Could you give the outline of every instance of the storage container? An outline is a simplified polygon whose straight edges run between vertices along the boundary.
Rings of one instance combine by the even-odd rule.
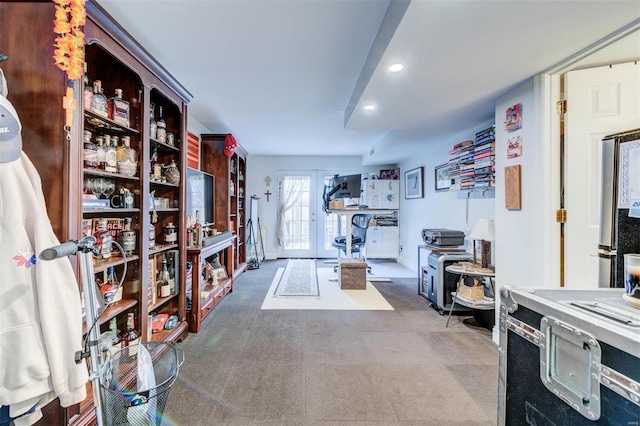
[[[523,290],[506,287],[501,288],[498,406],[498,425],[632,425],[640,422],[640,311],[625,304],[622,297],[623,289],[572,290],[568,289]]]

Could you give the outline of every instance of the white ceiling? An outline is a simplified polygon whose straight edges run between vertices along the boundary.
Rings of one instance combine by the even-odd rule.
[[[392,164],[410,156],[416,145],[448,133],[456,133],[493,118],[495,99],[518,83],[553,66],[628,25],[640,23],[640,1],[428,0],[399,1],[375,0],[97,0],[101,5],[194,95],[188,113],[213,133],[232,133],[251,155],[365,155],[364,164]],[[640,59],[640,30],[611,47],[604,49],[578,65],[617,63]],[[406,69],[396,74],[387,71],[388,64],[402,62]],[[369,102],[377,109],[366,112],[362,107]]]

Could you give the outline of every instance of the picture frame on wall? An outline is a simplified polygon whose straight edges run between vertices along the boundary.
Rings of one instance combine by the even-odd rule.
[[[424,194],[423,187],[423,173],[424,167],[419,167],[408,171],[404,173],[405,195],[405,199],[423,198]]]
[[[449,175],[449,167],[448,163],[444,163],[435,167],[434,171],[435,187],[435,191],[449,191],[452,181]]]

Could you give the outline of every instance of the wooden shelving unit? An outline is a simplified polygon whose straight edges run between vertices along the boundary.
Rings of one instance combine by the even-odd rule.
[[[179,315],[177,327],[152,335],[152,341],[180,341],[188,335],[185,289],[186,273],[186,215],[183,208],[186,192],[184,178],[177,184],[151,181],[149,160],[155,147],[158,153],[158,162],[166,166],[173,160],[181,173],[186,172],[187,105],[192,95],[97,4],[91,0],[86,3],[87,21],[83,29],[85,36],[85,57],[88,81],[101,80],[106,98],[112,97],[116,88],[122,89],[124,98],[130,105],[130,124],[124,126],[83,107],[82,78],[74,84],[76,108],[70,133],[64,131],[65,111],[62,107],[62,98],[67,88],[66,75],[54,65],[52,57],[55,34],[51,31],[24,31],[24,28],[50,28],[56,10],[50,2],[0,2],[0,24],[2,28],[3,50],[10,58],[1,65],[10,88],[9,98],[20,115],[23,128],[23,149],[40,174],[47,209],[54,232],[60,241],[80,238],[94,219],[104,217],[121,219],[132,218],[132,228],[136,233],[135,250],[126,259],[113,255],[106,261],[95,261],[94,266],[97,274],[102,274],[113,265],[118,276],[124,275],[123,299],[108,308],[100,317],[102,332],[111,318],[116,318],[119,330],[125,330],[126,313],[134,312],[137,327],[143,340],[147,338],[150,311]],[[91,130],[93,139],[97,135],[128,136],[138,156],[135,177],[83,167],[83,130]],[[106,179],[114,182],[117,189],[126,188],[134,197],[134,208],[107,208],[84,210],[82,206],[84,183],[94,179]],[[62,409],[56,401],[45,408],[41,424],[83,425],[93,423],[91,395],[90,391],[85,403]],[[149,304],[149,294],[155,291],[156,278],[152,272],[159,268],[163,255],[175,254],[175,278],[179,282],[172,295]],[[150,137],[151,104],[156,106],[155,114],[156,120],[161,106],[167,132],[174,135],[174,145]],[[151,197],[152,190],[155,196],[168,199],[169,207],[156,209],[158,220],[153,229],[150,223]],[[164,245],[163,229],[170,223],[176,226],[177,243]],[[157,247],[150,248],[150,236],[153,231]],[[74,256],[69,259],[78,268]],[[119,231],[113,230],[117,242]]]
[[[242,146],[238,144],[233,154],[229,158],[224,153],[224,145],[226,134],[201,134],[201,169],[215,176],[215,228],[218,232],[230,231],[237,237],[233,245],[234,276],[238,276],[247,269],[246,256],[246,237],[247,203],[250,199],[246,193],[246,178],[247,172],[246,163],[247,153]]]

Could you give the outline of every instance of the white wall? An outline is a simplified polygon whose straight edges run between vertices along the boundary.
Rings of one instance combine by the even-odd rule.
[[[362,158],[358,156],[254,156],[249,153],[247,160],[246,196],[256,195],[260,198],[259,203],[259,215],[261,227],[267,232],[263,232],[263,236],[265,255],[266,259],[275,259],[277,255],[277,248],[275,244],[275,227],[277,219],[277,205],[278,195],[277,178],[279,170],[310,170],[357,170],[362,174],[377,173],[382,169],[389,169],[393,166],[385,166],[365,167],[361,165]],[[268,203],[265,193],[268,189],[271,193]],[[271,180],[269,185],[264,181],[268,176]]]
[[[211,131],[204,126],[196,119],[191,115],[189,113],[187,122],[188,132],[190,132],[196,135],[197,135],[199,139],[202,133],[211,133]]]
[[[425,140],[420,149],[399,165],[402,180],[406,171],[422,166],[424,167],[424,199],[404,199],[404,185],[401,185],[400,213],[399,218],[401,247],[400,262],[416,272],[418,277],[418,257],[417,246],[423,244],[421,230],[428,228],[443,228],[464,231],[467,226],[466,217],[466,202],[468,191],[457,191],[435,192],[434,171],[436,166],[448,162],[451,157],[448,153],[456,142],[475,139],[475,133],[492,125],[494,121],[488,121],[470,129],[462,130],[458,133],[431,140]],[[468,226],[471,230],[478,218],[494,218],[494,190],[488,190],[482,195],[481,191],[474,191],[470,193]],[[426,254],[423,250],[421,257],[422,266],[426,264]]]
[[[559,227],[555,222],[555,211],[559,205],[559,147],[553,146],[551,134],[554,130],[550,126],[552,88],[548,76],[538,75],[515,88],[496,101],[496,198],[495,223],[496,240],[495,247],[496,273],[496,302],[499,307],[499,290],[505,285],[526,288],[559,287]],[[516,164],[521,165],[521,210],[509,210],[505,209],[504,168]],[[508,134],[501,124],[505,116],[505,110],[518,103],[522,103],[522,129]],[[522,136],[523,156],[507,160],[507,140],[514,135]],[[496,325],[500,310],[496,309]],[[494,340],[498,341],[495,328]]]
[[[545,130],[546,117],[541,116],[541,105],[547,102],[542,96],[545,92],[543,77],[540,76],[529,80],[500,98],[496,101],[496,122],[503,121],[506,108],[518,103],[522,103],[522,129],[509,134],[500,126],[496,126],[496,179],[498,183],[496,190],[496,278],[498,286],[509,285],[521,287],[555,287],[559,284],[552,276],[554,257],[552,246],[560,242],[553,235],[553,230],[558,227],[554,222],[556,195],[556,175],[560,172],[555,170],[560,147],[552,148]],[[504,168],[515,164],[521,164],[521,188],[522,210],[506,210],[504,198]],[[521,157],[510,159],[506,157],[508,139],[516,134],[523,137],[523,153]]]

